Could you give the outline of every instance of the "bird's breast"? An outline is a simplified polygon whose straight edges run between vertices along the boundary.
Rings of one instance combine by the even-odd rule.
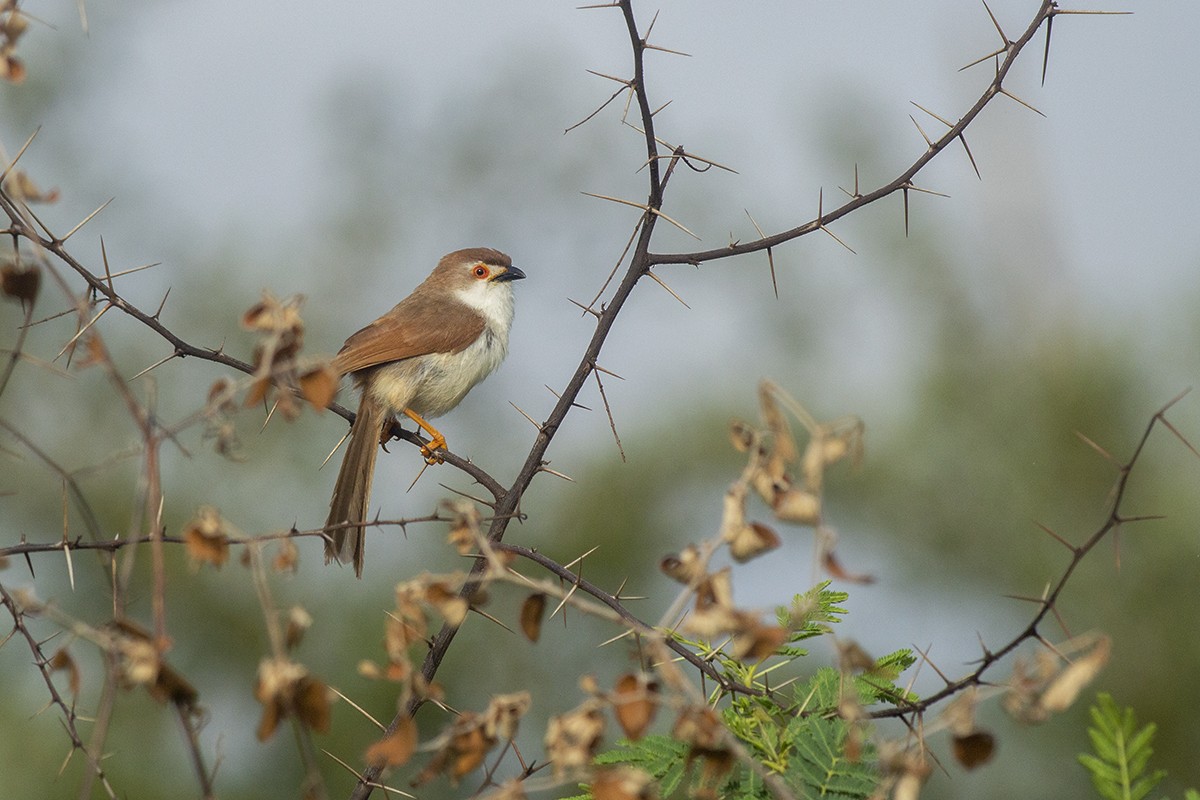
[[[498,367],[507,354],[507,336],[490,326],[485,326],[484,330],[472,344],[458,353],[429,354],[416,359],[415,392],[407,407],[426,417],[435,417],[445,414],[459,404],[469,391]]]

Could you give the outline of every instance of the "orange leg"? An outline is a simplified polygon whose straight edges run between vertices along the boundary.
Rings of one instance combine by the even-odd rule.
[[[403,412],[419,426],[431,436],[428,444],[421,447],[420,451],[428,465],[443,463],[444,459],[436,455],[436,451],[446,448],[446,441],[444,435],[415,412],[406,408]]]

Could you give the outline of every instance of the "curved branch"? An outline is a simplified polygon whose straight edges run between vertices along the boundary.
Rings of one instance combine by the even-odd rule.
[[[1166,412],[1184,396],[1185,392],[1169,401],[1152,416],[1128,461],[1118,465],[1118,476],[1111,491],[1111,507],[1106,519],[1082,544],[1070,547],[1072,554],[1070,561],[1039,604],[1039,608],[1025,628],[996,651],[986,649],[974,671],[916,702],[879,710],[869,714],[873,718],[905,717],[909,714],[922,712],[937,703],[967,688],[984,684],[983,674],[1029,639],[1041,639],[1038,627],[1055,608],[1057,602],[1074,572],[1085,557],[1108,535],[1130,519],[1120,512],[1132,472],[1139,460],[1152,433],[1161,425],[1175,432],[1165,417]]]
[[[673,638],[647,624],[627,609],[620,599],[543,554],[531,548],[496,541],[492,546],[496,551],[512,553],[535,563],[573,586],[590,595],[611,609],[634,630],[647,636],[658,638],[670,649],[716,683],[723,691],[753,695],[762,695],[761,690],[731,681],[706,660]]]
[[[649,253],[648,266],[660,264],[699,264],[728,257],[763,251],[821,229],[831,223],[863,207],[899,191],[907,191],[912,188],[912,179],[934,158],[957,139],[963,137],[967,128],[996,96],[1005,93],[1002,84],[1014,62],[1044,22],[1053,17],[1057,10],[1055,0],[1042,0],[1040,8],[1021,36],[1001,50],[1005,57],[997,63],[995,77],[970,109],[938,139],[930,140],[926,151],[891,182],[865,194],[857,194],[845,204],[828,212],[820,212],[817,218],[796,227],[751,241],[737,243],[721,248],[685,253]]]

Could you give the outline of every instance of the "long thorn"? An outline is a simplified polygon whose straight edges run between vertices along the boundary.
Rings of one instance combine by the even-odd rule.
[[[79,230],[98,214],[106,208],[115,198],[110,198],[83,219],[64,236],[57,241],[64,243],[74,235]]]
[[[1046,117],[1046,115],[1038,109],[1032,105],[1003,88],[999,88],[999,92],[1010,98],[1025,107],[1041,116]]]
[[[1050,50],[1051,32],[1054,15],[1052,14],[1046,18],[1046,36],[1041,77],[1041,85],[1044,86],[1047,72],[1048,60]]]
[[[648,269],[646,272],[647,276],[654,280],[682,305],[690,310],[691,307],[668,285],[657,275],[652,270]]]
[[[5,168],[2,174],[0,174],[0,182],[7,178],[10,172],[38,134],[42,126],[39,125],[30,135],[14,157]]]

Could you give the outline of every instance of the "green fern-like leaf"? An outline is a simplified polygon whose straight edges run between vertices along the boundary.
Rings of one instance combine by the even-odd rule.
[[[791,787],[804,790],[803,794],[827,798],[843,798],[861,800],[871,796],[878,782],[878,776],[868,764],[846,758],[845,746],[849,728],[843,720],[836,718],[828,719],[811,716],[793,718],[788,730],[792,743],[793,756],[789,762],[786,780]]]
[[[596,755],[595,763],[599,765],[625,764],[641,768],[657,781],[661,796],[668,797],[677,789],[685,776],[685,762],[688,749],[686,744],[667,736],[651,735],[637,741],[621,740],[614,749]]]
[[[827,580],[818,584],[802,594],[794,596],[790,607],[781,607],[777,609],[777,619],[779,624],[792,630],[790,644],[831,632],[831,626],[841,620],[848,612],[841,604],[846,602],[849,596],[847,592],[828,590],[831,581]]]
[[[794,694],[796,709],[805,714],[821,713],[835,710],[840,700],[842,687],[842,675],[833,667],[822,667],[806,682],[795,687]]]
[[[1095,754],[1080,754],[1077,759],[1089,772],[1097,792],[1107,800],[1142,800],[1166,775],[1161,769],[1145,774],[1152,751],[1151,744],[1157,727],[1151,722],[1138,730],[1132,708],[1120,709],[1108,693],[1100,693],[1090,711],[1092,725],[1088,731]]]
[[[856,677],[856,687],[859,692],[861,702],[866,706],[881,702],[897,704],[904,702],[914,702],[919,698],[916,694],[906,691],[895,683],[896,679],[917,660],[910,649],[905,648],[884,656],[876,660],[875,668],[864,674]]]

